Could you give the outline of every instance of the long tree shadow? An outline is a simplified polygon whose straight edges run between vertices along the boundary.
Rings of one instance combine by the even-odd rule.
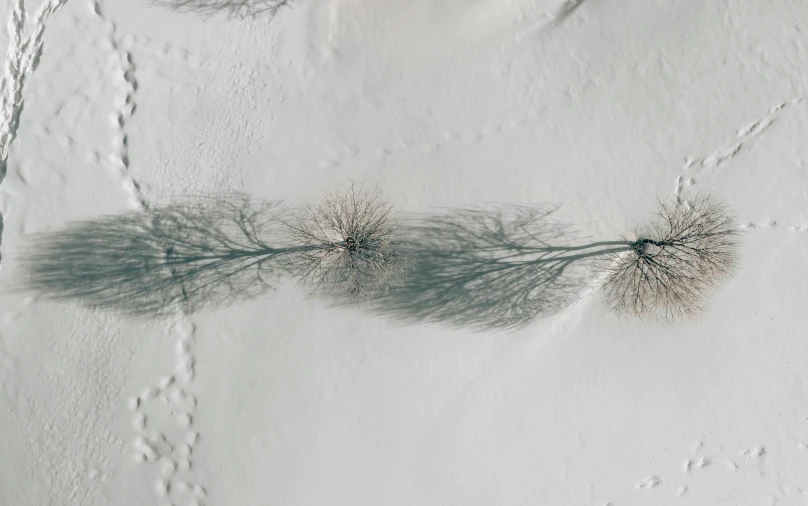
[[[279,202],[263,202],[235,193],[183,198],[163,207],[72,223],[66,230],[34,235],[20,259],[25,277],[18,288],[52,301],[75,301],[89,307],[107,309],[130,316],[162,316],[180,310],[187,312],[222,307],[272,291],[283,276],[288,275],[297,255],[309,253],[313,247],[287,247],[286,211]],[[587,287],[585,260],[629,248],[626,241],[596,242],[579,246],[566,246],[577,237],[572,228],[553,220],[554,206],[500,206],[478,209],[451,209],[439,214],[417,216],[407,221],[402,230],[411,268],[398,284],[369,300],[367,310],[405,323],[432,322],[477,329],[509,329],[521,327],[540,317],[551,315],[570,305]],[[336,306],[346,301],[333,299]]]
[[[262,16],[274,17],[280,8],[290,6],[292,0],[151,0],[157,5],[172,8],[181,12],[192,12],[210,16],[219,13],[223,13],[232,18],[256,18]]]
[[[255,202],[241,193],[186,198],[166,206],[145,211],[105,217],[73,223],[64,231],[35,234],[21,258],[22,270],[26,275],[19,288],[50,300],[79,302],[90,307],[108,309],[131,316],[160,316],[180,309],[190,312],[209,307],[220,307],[273,290],[283,271],[283,258],[295,249],[272,246],[269,242],[278,235],[282,210],[279,202]]]
[[[373,312],[405,322],[435,322],[478,329],[514,329],[524,326],[537,318],[551,315],[567,307],[578,298],[587,287],[587,260],[627,249],[625,241],[595,242],[580,246],[564,246],[576,238],[572,227],[553,221],[552,216],[557,206],[500,206],[483,209],[451,209],[439,215],[424,216],[405,227],[411,250],[413,270],[402,284],[375,300],[372,305]]]

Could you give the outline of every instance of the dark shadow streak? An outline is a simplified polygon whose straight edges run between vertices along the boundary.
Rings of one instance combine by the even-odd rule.
[[[65,230],[53,233],[36,234],[20,260],[26,276],[20,288],[54,301],[77,301],[89,307],[108,309],[130,316],[163,315],[180,309],[189,312],[212,306],[225,306],[239,300],[255,297],[273,289],[283,271],[283,258],[295,249],[271,246],[267,241],[279,234],[281,208],[278,202],[256,202],[241,194],[223,194],[213,196],[188,198],[164,207],[73,223]]]
[[[441,322],[452,326],[479,329],[514,329],[522,327],[539,317],[548,316],[564,309],[577,299],[586,288],[586,260],[610,252],[626,250],[626,243],[622,241],[592,243],[581,246],[561,246],[574,238],[572,228],[550,220],[556,206],[500,206],[485,209],[451,209],[441,215],[425,216],[408,226],[406,233],[411,245],[413,270],[401,286],[376,299],[372,306],[374,312],[405,322]]]

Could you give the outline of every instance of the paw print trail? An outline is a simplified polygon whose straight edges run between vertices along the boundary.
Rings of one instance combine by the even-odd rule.
[[[136,209],[148,209],[148,204],[142,194],[140,185],[132,176],[130,169],[130,161],[128,145],[128,137],[125,130],[126,125],[134,113],[135,109],[134,99],[138,84],[135,78],[135,69],[131,52],[122,48],[120,43],[116,25],[105,17],[99,0],[92,0],[92,12],[101,22],[105,24],[110,46],[116,57],[116,66],[114,79],[120,90],[115,96],[114,101],[116,110],[111,119],[111,123],[117,129],[112,144],[114,151],[110,156],[109,161],[121,179],[124,188],[130,196],[130,202]]]
[[[705,177],[718,171],[724,164],[728,163],[746,149],[747,145],[751,144],[765,133],[776,123],[781,120],[783,115],[788,109],[792,109],[803,103],[805,97],[801,95],[777,104],[769,109],[767,113],[736,131],[735,136],[723,146],[708,155],[700,157],[687,157],[681,173],[676,178],[674,189],[674,196],[677,203],[687,203],[686,196],[688,189],[696,185],[697,181],[694,175]],[[749,230],[778,228],[777,220],[764,223],[747,222],[739,225],[739,229]],[[794,224],[784,228],[789,231],[801,232],[808,231],[808,224]]]
[[[174,501],[169,504],[185,504],[203,506],[207,496],[205,486],[190,479],[193,466],[193,452],[200,440],[200,435],[194,428],[194,416],[198,398],[187,390],[195,376],[195,358],[193,354],[194,335],[195,327],[186,316],[178,313],[172,325],[172,332],[175,337],[175,371],[161,377],[154,384],[143,389],[140,394],[129,399],[127,405],[132,414],[132,426],[137,434],[132,439],[133,458],[135,462],[150,464],[155,470],[154,492],[158,499]],[[152,428],[145,411],[162,421],[167,414],[174,423],[174,428],[164,426],[162,432]],[[155,404],[159,405],[156,410],[151,407]],[[165,416],[159,417],[160,411]]]

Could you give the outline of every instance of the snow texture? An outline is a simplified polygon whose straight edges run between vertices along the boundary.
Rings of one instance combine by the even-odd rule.
[[[434,504],[491,505],[804,504],[808,495],[808,395],[805,386],[808,325],[808,113],[806,109],[808,8],[801,2],[645,0],[324,0],[202,0],[123,2],[108,0],[10,0],[0,11],[7,24],[0,101],[0,263],[0,505],[397,505]],[[79,224],[128,222],[148,231],[167,204],[191,196],[235,192],[262,201],[302,207],[352,180],[376,188],[403,215],[474,217],[472,210],[557,208],[552,215],[586,242],[615,240],[649,220],[659,198],[683,202],[700,191],[718,194],[739,219],[741,244],[737,274],[710,297],[707,314],[695,323],[675,327],[616,317],[604,307],[590,277],[578,273],[562,291],[524,314],[492,311],[499,292],[468,293],[446,305],[363,308],[334,307],[283,276],[265,289],[211,296],[222,304],[159,305],[180,299],[175,272],[161,271],[135,285],[160,287],[142,299],[169,309],[156,316],[110,310],[113,302],[76,284],[64,297],[25,289],[31,249],[42,236],[80,251],[83,244],[58,242]],[[89,261],[53,263],[68,273],[71,265],[117,266],[105,245],[119,252],[127,242],[84,244]]]

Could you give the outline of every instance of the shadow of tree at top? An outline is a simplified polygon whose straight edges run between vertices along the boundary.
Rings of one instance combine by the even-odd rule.
[[[479,209],[450,209],[442,214],[423,217],[406,226],[414,268],[402,285],[394,288],[374,301],[371,311],[405,322],[435,322],[476,329],[517,329],[540,317],[549,316],[562,310],[575,301],[588,286],[584,261],[607,253],[626,250],[626,241],[595,242],[581,246],[562,246],[575,238],[572,227],[552,221],[551,216],[558,206],[505,206]]]
[[[77,222],[60,231],[33,235],[20,260],[25,279],[18,288],[53,301],[75,301],[90,307],[110,310],[129,316],[163,316],[181,310],[187,313],[225,306],[272,291],[289,271],[296,254],[306,253],[311,247],[284,247],[287,234],[285,211],[279,202],[260,202],[238,193],[183,198],[165,207]],[[499,206],[480,209],[451,209],[442,213],[413,217],[403,228],[412,267],[401,283],[369,300],[368,311],[405,323],[434,322],[475,329],[515,329],[566,308],[587,288],[585,260],[628,248],[625,241],[597,242],[579,246],[560,246],[575,238],[571,227],[552,221],[553,206]],[[336,306],[346,301],[332,300]]]
[[[281,259],[295,249],[273,247],[266,241],[278,236],[281,210],[278,202],[255,202],[240,193],[183,199],[165,207],[73,223],[64,231],[36,234],[21,258],[23,270],[27,275],[20,288],[38,294],[46,299],[60,301],[77,301],[89,307],[108,309],[130,316],[161,316],[180,309],[191,312],[204,308],[228,305],[238,300],[254,297],[273,289],[283,271]]]
[[[155,5],[172,8],[178,11],[198,13],[211,16],[219,13],[223,13],[232,18],[256,18],[262,16],[273,17],[282,7],[290,6],[292,0],[152,0]]]

